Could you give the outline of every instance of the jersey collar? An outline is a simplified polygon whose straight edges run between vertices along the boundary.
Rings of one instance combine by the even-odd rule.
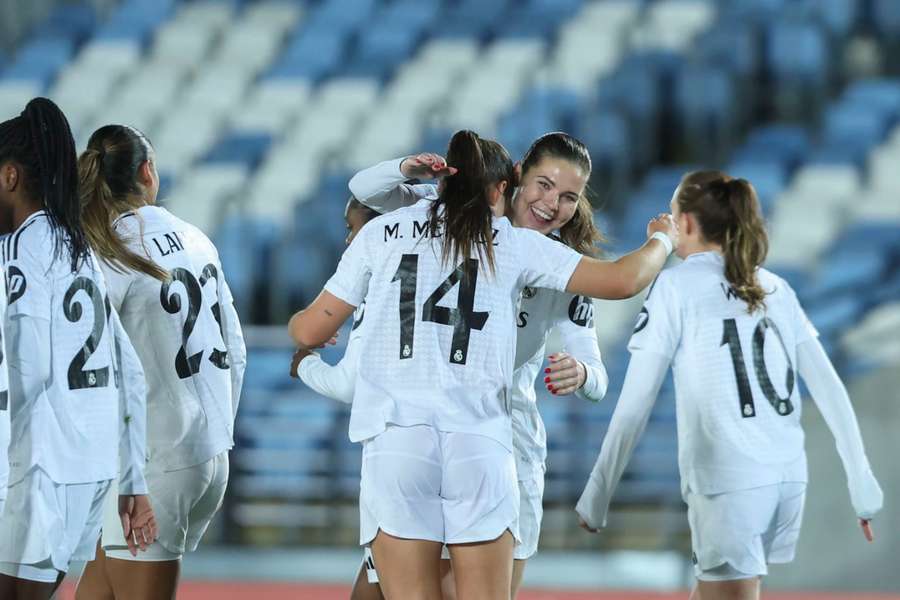
[[[719,264],[723,264],[724,260],[723,255],[715,251],[705,251],[691,254],[685,258],[685,261],[706,261],[715,262]]]
[[[32,222],[36,219],[40,217],[47,217],[46,211],[42,209],[33,213],[26,218],[20,226],[16,229],[15,233],[23,229]]]

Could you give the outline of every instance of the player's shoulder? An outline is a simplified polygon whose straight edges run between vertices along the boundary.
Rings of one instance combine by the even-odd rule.
[[[795,292],[788,282],[784,278],[765,268],[758,268],[757,276],[761,286],[769,298],[793,302],[797,302],[797,297]]]
[[[40,212],[31,216],[14,232],[6,237],[2,246],[4,262],[13,262],[40,265],[48,269],[51,264],[54,254],[55,242],[53,238],[53,231],[46,213]]]

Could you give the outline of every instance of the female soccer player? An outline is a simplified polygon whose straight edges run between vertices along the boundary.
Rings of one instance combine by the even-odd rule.
[[[332,279],[311,306],[293,317],[288,329],[299,347],[311,348],[329,339],[365,297],[368,325],[362,348],[367,368],[358,370],[350,427],[351,440],[365,441],[361,490],[361,543],[371,543],[386,598],[440,598],[440,554],[443,543],[450,547],[458,598],[508,598],[511,586],[513,546],[518,534],[519,503],[512,438],[510,389],[515,348],[515,307],[524,286],[543,287],[602,297],[628,297],[643,288],[663,265],[676,232],[672,219],[658,217],[647,229],[656,236],[636,252],[613,263],[588,258],[536,232],[514,227],[502,217],[516,180],[512,162],[501,145],[462,130],[451,138],[447,163],[460,172],[446,179],[436,202],[425,201],[371,221],[352,242]]]
[[[110,300],[132,339],[147,375],[148,393],[147,407],[149,460],[147,472],[148,491],[159,516],[159,539],[138,557],[125,552],[125,541],[116,527],[113,506],[106,505],[101,548],[79,582],[77,598],[174,599],[182,555],[195,549],[223,499],[228,479],[228,451],[233,445],[233,429],[243,377],[246,353],[237,313],[215,247],[201,231],[154,204],[159,186],[153,147],[142,133],[125,125],[107,125],[94,132],[78,164],[86,234],[108,281]]]
[[[49,599],[73,560],[91,560],[100,529],[103,503],[112,479],[119,476],[119,504],[124,532],[130,547],[145,547],[157,535],[144,480],[144,397],[124,394],[118,357],[134,352],[126,339],[116,335],[118,318],[108,301],[105,281],[87,242],[81,223],[74,142],[66,118],[53,102],[39,97],[29,102],[21,115],[0,124],[0,208],[15,230],[3,243],[2,253],[7,279],[8,305],[4,323],[10,384],[9,397],[11,428],[9,489],[3,513],[0,517],[0,597],[18,599]]]
[[[543,382],[553,394],[576,393],[589,400],[599,401],[605,393],[608,380],[599,351],[593,320],[593,305],[590,299],[554,290],[528,288],[524,292],[517,315],[518,333],[512,392],[514,446],[521,499],[520,518],[521,543],[516,546],[511,596],[515,597],[521,582],[527,560],[536,553],[543,511],[544,466],[546,457],[546,432],[537,407],[534,382],[543,363],[547,338],[554,327],[559,328],[567,351],[552,356]],[[592,210],[584,191],[592,169],[588,150],[579,140],[561,132],[552,132],[538,138],[526,153],[520,166],[521,184],[516,190],[508,212],[513,225],[535,230],[546,235],[559,230],[559,240],[583,254],[593,254],[600,235],[593,223]],[[425,199],[437,199],[437,186],[425,184],[409,185],[404,180],[452,174],[443,157],[432,153],[384,162],[360,172],[351,179],[350,187],[362,202],[380,210],[392,210]],[[452,588],[452,575],[444,576],[445,597]],[[449,563],[444,563],[444,572],[450,574]]]
[[[685,175],[670,204],[680,230],[679,256],[686,261],[660,275],[649,294],[628,347],[632,355],[619,401],[596,464],[577,507],[583,526],[593,531],[605,525],[609,501],[644,427],[669,364],[673,364],[677,405],[680,474],[691,528],[697,586],[693,598],[758,599],[761,577],[767,573],[767,563],[791,562],[799,534],[807,477],[796,372],[803,378],[834,436],[848,479],[852,503],[867,538],[872,539],[868,521],[882,508],[882,492],[870,469],[852,407],[846,391],[818,341],[817,334],[787,283],[762,267],[769,243],[755,192],[749,183],[712,170]]]

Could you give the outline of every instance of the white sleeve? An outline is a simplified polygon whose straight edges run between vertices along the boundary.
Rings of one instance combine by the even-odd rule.
[[[147,459],[146,448],[146,423],[147,419],[146,396],[146,384],[143,368],[131,342],[121,323],[117,313],[114,309],[109,316],[114,335],[115,367],[118,375],[117,380],[120,419],[119,420],[119,495],[133,495],[148,494],[148,489],[144,474]]]
[[[6,342],[9,383],[9,396],[17,402],[31,403],[40,395],[51,376],[50,319],[36,318],[27,314],[20,314],[13,318],[7,318]]]
[[[640,351],[633,353],[626,374],[622,391],[599,455],[585,488],[576,506],[576,511],[588,526],[595,529],[606,525],[608,509],[615,489],[645,428],[669,365],[669,360],[655,353]]]
[[[632,352],[644,350],[661,355],[670,360],[673,358],[681,340],[682,328],[681,312],[678,291],[670,271],[663,271],[651,286],[639,315],[627,348]]]
[[[436,186],[432,184],[409,185],[404,183],[407,179],[400,170],[400,165],[405,157],[382,162],[358,172],[350,180],[349,187],[352,194],[358,201],[379,213],[383,214],[415,204],[423,198],[433,199],[437,198]]]
[[[318,355],[312,354],[301,361],[298,370],[299,376],[304,383],[314,391],[322,395],[347,404],[352,404],[355,387],[355,381],[359,363],[360,344],[356,339],[349,343],[344,355],[338,363],[332,366],[323,361]]]
[[[359,306],[365,299],[372,270],[368,262],[372,255],[366,248],[368,237],[379,220],[377,219],[366,224],[344,252],[341,258],[336,271],[326,283],[324,289],[339,299],[355,307]]]
[[[583,399],[595,402],[602,400],[606,393],[608,385],[608,375],[602,360],[593,317],[593,299],[581,296],[572,296],[570,302],[561,303],[561,309],[565,312],[557,322],[557,327],[563,337],[564,348],[567,352],[584,365],[586,373],[585,384],[574,393]],[[587,314],[578,314],[582,310],[586,310]]]
[[[883,493],[869,465],[857,420],[846,389],[817,338],[811,338],[797,346],[798,370],[835,439],[837,449],[847,476],[852,505],[858,517],[867,519],[872,517],[881,510],[883,503]]]
[[[535,231],[523,228],[509,227],[510,237],[516,245],[516,252],[523,267],[524,286],[553,289],[561,292],[565,291],[571,277],[583,257],[568,246]]]
[[[222,323],[222,333],[229,359],[230,374],[232,387],[232,409],[233,419],[237,415],[247,361],[247,351],[238,314],[234,306],[233,297],[223,275],[222,280],[218,288],[218,292]]]

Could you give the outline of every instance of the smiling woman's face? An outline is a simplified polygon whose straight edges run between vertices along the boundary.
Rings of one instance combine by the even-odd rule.
[[[562,227],[574,216],[579,200],[586,187],[588,176],[579,166],[565,159],[551,157],[547,157],[524,173],[514,201],[512,218],[514,225],[531,229],[547,234]]]

